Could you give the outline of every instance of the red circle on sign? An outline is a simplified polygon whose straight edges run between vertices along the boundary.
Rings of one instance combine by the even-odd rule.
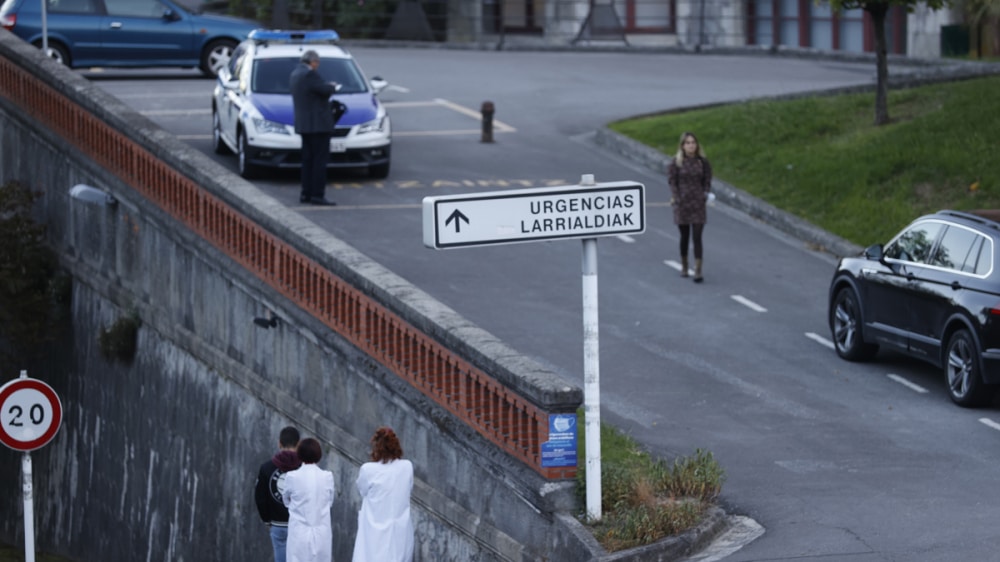
[[[37,449],[48,443],[56,434],[61,424],[61,403],[55,391],[48,385],[39,379],[21,378],[9,382],[0,388],[0,408],[14,392],[27,389],[36,390],[48,399],[52,412],[52,421],[50,425],[42,435],[31,441],[21,441],[14,438],[0,425],[0,442],[12,449],[25,452]]]

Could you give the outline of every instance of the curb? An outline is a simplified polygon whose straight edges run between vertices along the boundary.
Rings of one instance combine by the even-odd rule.
[[[677,536],[667,538],[652,544],[619,552],[598,558],[595,562],[671,562],[701,550],[730,527],[729,517],[721,508],[713,507],[707,511],[704,519],[699,525]]]

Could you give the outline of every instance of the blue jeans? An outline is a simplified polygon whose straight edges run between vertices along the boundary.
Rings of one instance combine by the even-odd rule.
[[[270,533],[274,555],[275,562],[286,562],[286,550],[288,531],[288,527],[271,525],[270,528]]]

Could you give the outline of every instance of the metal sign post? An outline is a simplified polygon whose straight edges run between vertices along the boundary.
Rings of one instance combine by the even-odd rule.
[[[33,485],[31,456],[29,452],[24,452],[22,459],[22,488],[24,509],[25,557],[25,562],[35,562],[33,499]]]
[[[51,56],[49,52],[48,45],[47,20],[47,0],[39,0],[41,5],[42,40],[42,49],[45,56]]]
[[[596,521],[602,519],[601,450],[600,428],[601,424],[600,400],[598,289],[597,264],[597,239],[584,239],[583,244],[582,269],[583,318],[584,338],[584,392],[586,471],[586,506],[589,519]]]
[[[22,370],[19,378],[0,386],[0,442],[12,449],[25,452],[22,458],[22,487],[24,507],[25,549],[25,562],[35,562],[32,468],[30,452],[47,444],[55,435],[60,427],[62,415],[61,402],[52,388],[42,381],[28,378],[27,371]]]

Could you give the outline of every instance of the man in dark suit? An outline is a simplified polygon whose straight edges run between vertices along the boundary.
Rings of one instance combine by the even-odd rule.
[[[338,90],[335,83],[324,82],[317,70],[321,59],[315,50],[307,50],[300,59],[300,63],[290,75],[290,83],[294,112],[294,130],[302,137],[302,157],[300,202],[317,205],[336,205],[325,197],[326,171],[330,148],[330,140],[335,128],[336,123],[330,107],[329,98]]]

